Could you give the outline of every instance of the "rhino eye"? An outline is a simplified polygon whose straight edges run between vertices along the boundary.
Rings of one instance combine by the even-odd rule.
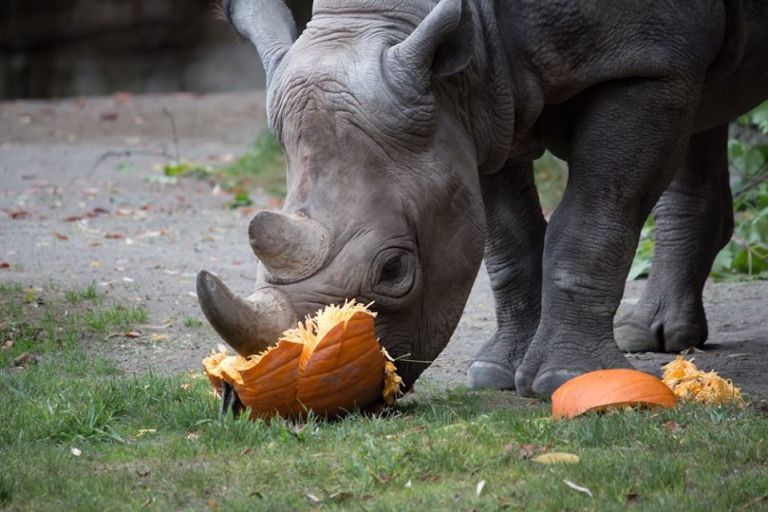
[[[400,298],[407,294],[413,286],[416,272],[416,261],[414,256],[410,251],[399,248],[389,248],[381,252],[375,259],[373,277],[371,284],[373,292],[380,296],[392,298]]]
[[[387,260],[382,269],[379,281],[382,282],[389,282],[396,281],[400,275],[402,269],[401,258],[400,254],[395,256],[391,257]]]

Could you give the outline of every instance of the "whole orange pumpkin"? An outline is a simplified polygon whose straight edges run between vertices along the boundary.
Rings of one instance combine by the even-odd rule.
[[[675,395],[663,382],[654,376],[640,371],[629,369],[608,369],[590,372],[571,379],[559,387],[552,395],[552,409],[554,418],[571,418],[587,412],[630,405],[657,406],[669,408],[675,405]]]
[[[311,411],[323,417],[337,417],[353,410],[365,409],[379,402],[392,404],[399,393],[401,382],[391,359],[375,337],[374,324],[375,313],[352,300],[341,306],[329,306],[293,329],[286,331],[275,346],[259,354],[246,358],[238,355],[228,356],[225,351],[215,352],[203,360],[205,371],[218,394],[222,393],[222,382],[226,382],[233,387],[241,403],[250,409],[252,419],[277,416],[299,418]]]

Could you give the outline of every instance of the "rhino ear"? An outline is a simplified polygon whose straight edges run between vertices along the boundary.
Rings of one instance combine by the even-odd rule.
[[[430,75],[447,76],[460,72],[470,64],[474,51],[474,25],[472,13],[468,0],[441,0],[437,5],[406,39],[389,49],[388,58],[392,66],[397,66],[428,79]]]
[[[282,0],[223,0],[222,9],[229,22],[240,35],[250,40],[256,47],[266,72],[268,85],[276,68],[297,37],[295,21],[289,9]]]

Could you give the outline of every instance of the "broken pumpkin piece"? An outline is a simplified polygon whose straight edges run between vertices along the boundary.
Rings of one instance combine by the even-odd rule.
[[[627,406],[657,406],[669,408],[675,405],[675,395],[663,382],[654,376],[640,371],[629,369],[608,369],[590,372],[571,379],[558,388],[552,395],[552,409],[554,418],[571,418],[592,411],[599,411]]]
[[[259,354],[246,358],[240,355],[228,356],[225,351],[214,352],[202,362],[214,389],[221,395],[223,381],[231,385],[242,404],[251,409],[251,418],[290,417],[304,417],[310,410],[323,417],[336,417],[353,410],[365,409],[381,402],[391,405],[399,394],[402,380],[396,373],[394,364],[375,336],[374,325],[375,314],[366,307],[351,300],[340,306],[328,306],[292,329],[285,331],[276,345]]]
[[[740,389],[729,380],[722,378],[715,371],[705,372],[698,369],[692,360],[688,361],[682,356],[678,356],[675,360],[664,366],[663,381],[681,401],[688,401],[712,405],[733,404],[743,408],[745,404]]]

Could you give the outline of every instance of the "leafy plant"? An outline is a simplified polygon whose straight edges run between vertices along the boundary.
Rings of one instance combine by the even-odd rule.
[[[717,279],[768,279],[768,101],[738,120],[738,124],[748,132],[752,131],[752,136],[730,140],[728,148],[732,179],[732,187],[735,226],[732,238],[715,259],[710,275]],[[643,230],[628,279],[635,279],[646,276],[650,269],[654,246],[653,231],[653,219],[650,217]]]

